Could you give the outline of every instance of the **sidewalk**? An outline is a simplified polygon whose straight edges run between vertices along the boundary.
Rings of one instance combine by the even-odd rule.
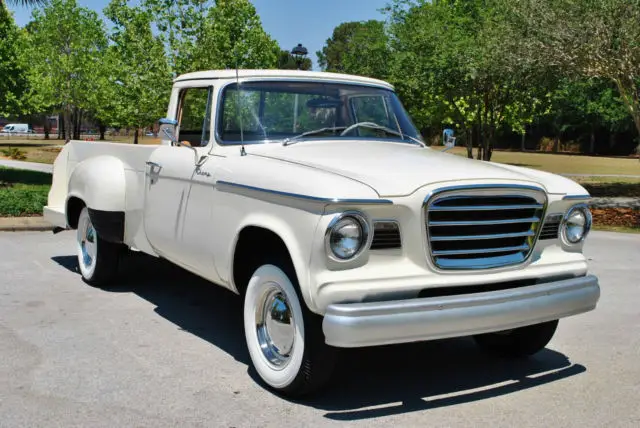
[[[19,161],[11,160],[0,159],[0,166],[18,169],[34,171],[47,173],[52,174],[53,172],[53,165],[40,163]]]
[[[0,217],[0,232],[34,231],[48,231],[52,230],[54,226],[45,221],[43,217]]]

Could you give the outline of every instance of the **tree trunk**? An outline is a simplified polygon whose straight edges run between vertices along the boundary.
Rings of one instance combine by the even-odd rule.
[[[467,156],[468,158],[473,159],[473,151],[472,153],[473,145],[473,128],[467,128],[465,132],[466,136],[466,140]]]
[[[99,139],[100,141],[104,141],[105,139],[106,126],[104,124],[100,123],[99,126]]]
[[[590,154],[594,154],[595,152],[595,132],[593,128],[593,127],[591,128],[590,139],[589,152]]]
[[[64,111],[64,136],[65,144],[69,142],[72,138],[72,128],[73,130],[72,121],[72,114],[71,107],[70,105],[66,105]]]
[[[525,143],[526,139],[526,129],[521,136],[521,151],[524,152],[526,151],[526,147]]]
[[[554,153],[558,153],[559,152],[560,142],[560,138],[559,134],[555,136],[554,142],[554,146],[553,151]]]
[[[58,114],[57,131],[57,137],[60,141],[60,139],[64,139],[64,118],[62,114]]]
[[[44,136],[45,140],[49,140],[50,138],[50,124],[48,115],[45,115],[44,118]]]
[[[134,140],[133,144],[138,144],[138,135],[139,131],[137,127],[136,129],[135,127]]]

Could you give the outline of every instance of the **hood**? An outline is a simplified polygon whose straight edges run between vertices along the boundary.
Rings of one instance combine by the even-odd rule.
[[[323,170],[359,181],[371,187],[382,197],[406,196],[412,193],[422,186],[438,182],[469,180],[526,181],[539,184],[550,193],[565,193],[571,188],[566,186],[569,182],[581,189],[576,183],[563,177],[527,169],[474,160],[413,145],[400,143],[359,140],[326,140],[324,141],[304,141],[289,146],[273,145],[265,145],[260,148],[252,147],[251,154],[293,163]]]

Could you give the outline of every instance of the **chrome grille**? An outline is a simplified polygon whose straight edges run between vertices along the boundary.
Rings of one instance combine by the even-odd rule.
[[[451,190],[444,189],[436,193],[425,205],[425,214],[428,243],[431,258],[436,267],[443,269],[485,269],[517,264],[526,260],[534,246],[538,235],[546,204],[546,196],[542,190],[529,186],[511,186],[489,187],[480,186],[473,188],[455,188]]]

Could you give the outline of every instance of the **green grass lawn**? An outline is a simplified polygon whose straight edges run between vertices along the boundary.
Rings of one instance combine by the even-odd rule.
[[[25,216],[41,215],[43,207],[47,203],[47,198],[51,183],[51,175],[44,173],[6,168],[0,166],[0,217]]]
[[[493,151],[492,162],[502,163],[561,174],[589,174],[596,175],[603,174],[636,175],[640,176],[640,160],[631,158],[610,157],[543,153],[498,151]],[[448,152],[457,155],[466,156],[466,148],[457,147]],[[434,147],[435,151],[441,148]]]

